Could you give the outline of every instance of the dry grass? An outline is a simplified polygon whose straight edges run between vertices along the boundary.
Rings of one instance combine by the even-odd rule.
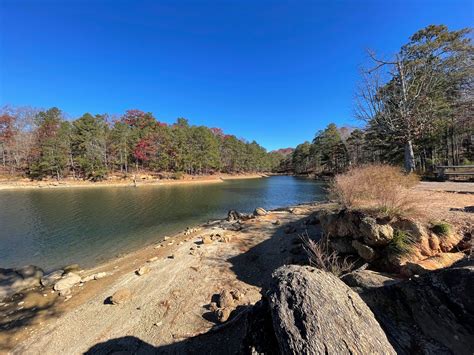
[[[330,249],[327,237],[323,237],[317,242],[310,239],[307,233],[306,233],[301,236],[303,242],[303,246],[309,258],[310,265],[331,273],[337,276],[340,276],[353,270],[355,263],[350,261],[348,257],[343,258],[335,251]]]
[[[404,216],[408,215],[412,217],[422,214],[422,210],[417,202],[412,189],[418,182],[418,177],[412,174],[408,175],[403,173],[398,167],[387,165],[375,164],[353,168],[346,173],[337,175],[331,188],[332,196],[346,208],[375,210],[377,212],[391,217],[396,216]]]

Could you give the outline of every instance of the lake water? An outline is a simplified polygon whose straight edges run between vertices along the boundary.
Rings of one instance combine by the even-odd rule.
[[[325,199],[323,184],[308,179],[285,176],[277,176],[262,179],[228,180],[222,183],[208,184],[172,185],[129,187],[68,188],[41,190],[20,190],[0,191],[0,267],[17,267],[32,263],[49,271],[68,264],[77,263],[84,267],[91,267],[124,252],[131,251],[160,240],[163,236],[179,232],[186,227],[203,223],[211,219],[224,218],[230,208],[243,212],[251,212],[259,206],[269,209]]]

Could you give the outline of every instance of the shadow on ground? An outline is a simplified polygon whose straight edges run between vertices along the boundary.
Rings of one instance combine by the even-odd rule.
[[[9,299],[2,301],[3,305],[0,309],[0,353],[4,351],[8,352],[18,343],[17,338],[31,326],[40,323],[49,319],[58,317],[61,314],[54,307],[58,299],[56,295],[49,294],[50,291],[34,290],[28,292],[15,295]],[[45,298],[44,294],[48,295]]]
[[[254,306],[239,306],[232,314],[230,320],[223,324],[214,327],[206,333],[181,341],[172,344],[156,347],[135,337],[130,336],[113,339],[94,345],[84,354],[110,354],[114,353],[143,354],[247,354],[257,353],[274,354],[279,353],[268,307],[264,305],[262,300]],[[300,235],[305,232],[313,239],[318,239],[320,234],[319,226],[314,224],[308,216],[302,216],[295,221],[283,224],[277,228],[272,227],[273,233],[271,237],[260,243],[256,244],[251,241],[239,241],[242,253],[228,260],[232,265],[231,269],[236,273],[238,279],[252,285],[264,287],[270,283],[272,273],[279,267],[286,264],[296,263],[300,264],[308,262],[302,246]],[[272,226],[271,222],[265,222]],[[258,226],[259,230],[263,226]]]

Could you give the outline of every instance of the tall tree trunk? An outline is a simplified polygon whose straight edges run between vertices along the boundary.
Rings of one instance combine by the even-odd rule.
[[[404,158],[404,162],[406,173],[410,173],[415,171],[415,159],[414,154],[412,141],[408,140],[405,144]]]

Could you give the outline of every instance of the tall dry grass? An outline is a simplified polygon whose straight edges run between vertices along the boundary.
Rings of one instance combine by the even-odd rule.
[[[353,270],[355,265],[356,264],[347,257],[342,257],[335,251],[330,248],[328,239],[325,235],[317,242],[309,238],[307,231],[299,237],[303,240],[303,247],[307,254],[310,265],[331,273],[339,277]]]
[[[398,167],[380,164],[371,164],[350,169],[348,172],[336,176],[331,188],[331,195],[346,208],[372,210],[390,217],[399,216],[409,216],[414,217],[422,215],[423,212],[412,189],[417,184],[419,180],[417,176],[413,174],[408,175],[402,172]]]

